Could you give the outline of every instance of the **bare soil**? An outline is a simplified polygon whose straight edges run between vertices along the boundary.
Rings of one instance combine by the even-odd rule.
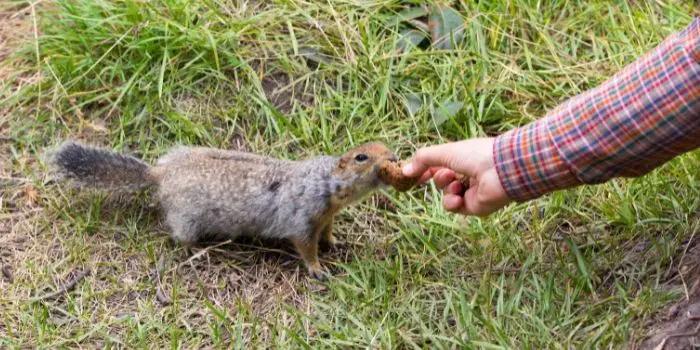
[[[648,321],[645,326],[647,333],[645,338],[634,344],[631,348],[652,350],[671,349],[697,349],[700,345],[700,244],[698,237],[694,237],[695,241],[688,242],[687,249],[678,256],[678,263],[674,268],[673,276],[665,283],[670,287],[682,287],[686,292],[684,297],[679,301],[667,307],[654,318]]]

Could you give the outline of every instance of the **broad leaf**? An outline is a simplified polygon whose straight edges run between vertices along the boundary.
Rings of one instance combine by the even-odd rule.
[[[423,100],[420,95],[414,94],[407,94],[405,97],[405,104],[408,111],[411,116],[415,116],[416,113],[420,110],[423,105]]]
[[[433,47],[440,49],[452,49],[453,47],[452,36],[455,43],[459,43],[464,35],[464,22],[462,16],[455,10],[449,7],[435,6],[431,12],[429,25],[431,34]]]
[[[452,101],[450,102],[446,102],[438,106],[434,112],[433,119],[436,125],[440,125],[452,118],[461,110],[464,104],[461,102]]]
[[[405,52],[417,46],[426,39],[428,38],[426,34],[418,30],[406,30],[402,32],[401,31],[399,39],[397,43],[397,47],[403,52]]]
[[[401,12],[400,12],[389,21],[388,24],[389,27],[393,27],[400,23],[410,21],[420,17],[426,16],[429,12],[426,6],[416,7],[407,9]]]

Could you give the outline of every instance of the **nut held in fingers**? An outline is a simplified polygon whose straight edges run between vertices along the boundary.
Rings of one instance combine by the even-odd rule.
[[[420,176],[412,177],[408,177],[403,174],[402,168],[405,162],[401,161],[397,162],[387,161],[382,163],[378,173],[381,180],[387,184],[393,187],[397,190],[403,192],[408,190],[417,184]]]

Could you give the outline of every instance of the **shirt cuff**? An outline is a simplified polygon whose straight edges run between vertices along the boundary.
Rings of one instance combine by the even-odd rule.
[[[553,143],[549,135],[547,118],[543,118],[520,128],[514,129],[497,137],[494,142],[493,151],[496,169],[503,188],[511,200],[522,202],[536,198],[552,191],[576,186],[582,183],[571,171]]]

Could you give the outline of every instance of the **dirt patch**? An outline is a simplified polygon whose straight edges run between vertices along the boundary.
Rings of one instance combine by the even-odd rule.
[[[4,9],[0,8],[0,62],[4,61],[18,46],[18,44],[32,36],[32,27],[31,8],[27,6],[17,6]],[[5,76],[0,74],[0,80]]]
[[[6,62],[7,58],[19,48],[24,43],[28,40],[33,37],[33,24],[31,7],[25,6],[15,6],[4,9],[0,6],[0,82],[6,82],[16,70],[15,66]]]
[[[41,75],[35,71],[25,69],[26,62],[16,59],[12,60],[8,59],[21,47],[34,38],[34,19],[31,8],[25,4],[10,6],[0,3],[0,102],[6,98],[11,96],[24,87],[36,83]],[[0,103],[0,158],[6,160],[10,158],[5,157],[10,139],[9,134],[9,120],[14,117],[10,108]],[[13,111],[17,116],[21,111]]]
[[[312,94],[306,93],[303,85],[293,85],[290,78],[285,73],[274,73],[264,77],[262,81],[262,87],[269,102],[280,112],[284,114],[291,113],[295,104],[308,108],[312,106],[314,98]]]
[[[12,161],[10,129],[10,110],[6,107],[0,107],[0,164],[0,243],[0,269],[2,269],[2,276],[0,276],[0,286],[14,280],[13,268],[8,264],[11,254],[10,246],[20,246],[18,242],[4,240],[6,236],[27,214],[23,207],[22,199],[23,193],[22,188],[25,184],[25,179],[17,178],[12,169]],[[16,67],[7,61],[8,57],[26,40],[32,36],[32,30],[31,11],[29,7],[24,7],[0,5],[0,101],[2,100],[6,84],[11,84],[10,77],[15,72]]]
[[[274,67],[273,64],[260,60],[254,60],[249,63],[261,81],[261,86],[268,101],[280,112],[284,114],[288,114],[293,111],[295,104],[307,108],[312,106],[314,101],[314,95],[312,91],[307,91],[306,86],[307,80],[296,81],[286,73],[279,69]]]
[[[684,246],[688,248],[681,252],[678,265],[673,269],[677,271],[666,283],[669,287],[674,288],[682,287],[686,294],[682,300],[668,307],[656,317],[647,322],[647,337],[638,344],[633,344],[633,348],[653,350],[668,349],[696,349],[700,344],[700,245],[699,238],[695,236],[695,240]]]

